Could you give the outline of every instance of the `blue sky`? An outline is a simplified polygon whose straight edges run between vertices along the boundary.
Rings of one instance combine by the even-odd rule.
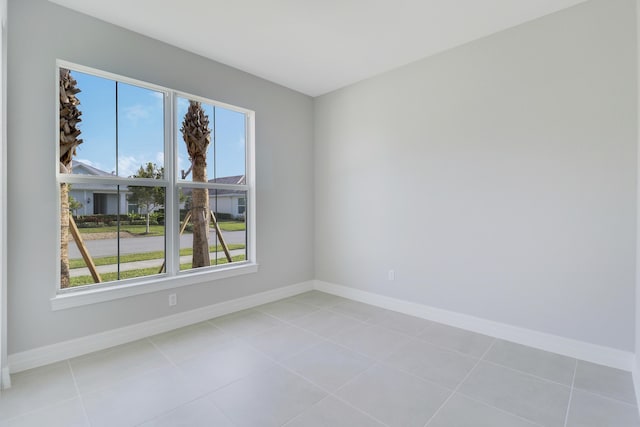
[[[123,83],[118,83],[117,112],[118,147],[116,160],[116,85],[115,81],[78,72],[71,71],[81,91],[77,96],[81,102],[79,107],[82,112],[82,121],[79,126],[82,132],[80,136],[84,142],[79,146],[74,159],[84,162],[104,171],[113,172],[117,171],[119,176],[128,177],[136,173],[140,166],[150,162],[156,163],[159,167],[164,165],[164,118],[162,93]],[[203,104],[205,111],[209,118],[212,135],[207,156],[207,178],[211,178],[245,174],[245,125],[244,114],[219,107]],[[188,99],[178,98],[178,105],[176,116],[178,151],[178,171],[189,169],[190,163],[180,129],[183,119],[188,107]],[[191,174],[186,179],[191,180]]]

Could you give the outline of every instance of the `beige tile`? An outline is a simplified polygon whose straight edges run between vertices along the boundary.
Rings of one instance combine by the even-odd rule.
[[[418,340],[411,340],[394,351],[389,357],[384,360],[384,363],[417,376],[423,379],[431,381],[450,389],[455,389],[477,363],[478,359],[463,355],[459,353],[434,346],[426,342]]]
[[[285,425],[285,427],[384,427],[384,425],[358,410],[333,397],[329,396],[318,403],[301,414],[293,420]]]
[[[246,338],[245,341],[268,356],[277,360],[281,360],[292,356],[320,342],[322,338],[312,333],[293,326],[280,326],[262,333]]]
[[[477,401],[470,399],[459,394],[456,394],[448,401],[427,426],[428,427],[535,427],[540,426],[517,416],[489,406]]]
[[[353,350],[375,360],[383,360],[396,350],[400,346],[410,340],[410,338],[397,332],[375,325],[364,324],[353,328],[348,329],[334,336],[330,337],[330,340]]]
[[[26,415],[15,418],[8,421],[2,426],[11,427],[40,427],[44,426],[49,427],[89,427],[89,423],[84,411],[80,398],[76,397],[71,400],[59,403],[31,412]]]
[[[274,367],[275,363],[266,356],[249,345],[241,342],[233,342],[215,351],[203,353],[193,358],[188,359],[177,365],[180,372],[196,384],[203,393],[214,391],[230,383],[246,376],[254,372],[261,371]]]
[[[213,319],[210,322],[215,326],[219,328],[224,332],[228,333],[235,336],[244,337],[260,333],[279,325],[284,324],[280,320],[256,310],[251,309],[227,315]]]
[[[295,325],[304,329],[325,337],[330,337],[349,329],[362,325],[362,322],[354,318],[335,312],[324,310],[320,310],[305,316],[291,320],[290,322]]]
[[[521,371],[569,386],[572,384],[576,361],[575,359],[502,340],[497,340],[492,347],[484,359],[492,362]]]
[[[600,427],[604,426],[629,427],[640,427],[640,421],[637,407],[626,403],[603,397],[579,390],[574,389],[571,400],[567,422],[567,427]]]
[[[326,396],[324,392],[310,383],[280,367],[276,367],[249,376],[214,392],[212,398],[216,404],[231,420],[237,427],[279,427],[316,403]]]
[[[356,301],[347,300],[347,301],[331,307],[330,310],[336,312],[352,317],[362,321],[367,321],[377,315],[378,316],[387,311],[386,310]]]
[[[203,351],[212,351],[224,344],[233,340],[233,336],[225,333],[208,322],[200,323],[150,337],[150,341],[166,356],[175,363],[177,363],[194,356]]]
[[[391,427],[401,426],[412,427],[423,427],[452,392],[434,384],[425,382],[411,375],[383,366],[376,365],[336,392],[337,396],[376,418]]]
[[[369,368],[374,362],[370,359],[336,344],[329,342],[323,342],[300,353],[293,357],[282,362],[284,366],[301,375],[328,391],[334,391],[362,372]]]
[[[347,299],[341,297],[318,291],[312,291],[308,292],[289,298],[291,300],[314,306],[321,308],[328,308],[339,304],[348,301]]]
[[[121,427],[134,426],[159,416],[197,398],[200,394],[200,390],[174,367],[167,367],[140,376],[136,376],[119,382],[114,385],[83,395],[82,399],[92,427]]]
[[[140,427],[234,427],[230,420],[218,409],[210,396],[205,396],[194,401],[183,405],[150,421],[141,424]]]
[[[632,404],[636,404],[636,401],[632,377],[630,372],[591,363],[582,361],[579,361],[577,366],[574,386],[575,388],[623,401]]]
[[[434,322],[429,322],[426,328],[419,336],[422,339],[433,344],[454,350],[478,358],[482,357],[489,348],[495,339],[490,337],[465,330]]]
[[[66,401],[78,396],[78,395],[68,363],[65,361],[15,374],[12,375],[12,387],[1,391],[0,397],[0,420],[6,420],[12,418]]]
[[[481,362],[460,387],[458,391],[462,394],[483,402],[494,407],[519,416],[538,424],[550,427],[560,427],[564,425],[567,405],[569,400],[570,388],[490,363]]]
[[[281,320],[288,321],[314,312],[319,310],[319,307],[314,306],[298,302],[294,300],[282,300],[256,307],[255,309],[261,312],[269,315]]]
[[[393,311],[385,310],[373,315],[368,321],[368,322],[410,335],[416,336],[425,330],[431,322],[427,320]]]
[[[147,340],[138,341],[82,356],[69,360],[79,390],[81,394],[112,385],[119,381],[161,368],[171,366],[170,362]]]

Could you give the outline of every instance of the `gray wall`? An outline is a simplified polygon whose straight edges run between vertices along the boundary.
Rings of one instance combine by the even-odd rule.
[[[11,0],[9,4],[8,111],[8,222],[8,295],[9,301],[8,338],[9,354],[57,342],[132,324],[242,296],[312,279],[314,275],[313,246],[313,103],[311,98],[255,77],[156,41],[71,11],[43,0]],[[50,301],[56,286],[57,208],[55,142],[55,62],[58,58],[243,107],[256,111],[257,211],[257,254],[260,267],[259,273],[177,289],[179,305],[169,310],[166,291],[61,311],[51,312]],[[289,214],[293,202],[296,207],[294,215]]]
[[[594,0],[404,67],[316,99],[315,114],[316,278],[360,289],[522,327],[633,352],[634,346],[636,190],[636,17],[634,0]],[[387,281],[388,269],[396,270],[396,281]]]
[[[637,196],[636,219],[636,274],[635,315],[635,364],[634,379],[636,391],[636,397],[640,404],[640,173],[637,172]],[[637,92],[637,145],[638,149],[637,156],[637,164],[640,165],[640,0],[635,0],[636,6],[636,47],[637,73],[636,75],[638,83]]]

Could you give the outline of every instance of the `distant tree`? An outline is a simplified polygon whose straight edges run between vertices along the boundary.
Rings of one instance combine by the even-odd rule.
[[[70,195],[69,196],[69,210],[72,211],[77,217],[77,210],[82,208],[83,204]]]
[[[139,208],[143,208],[146,219],[146,233],[150,233],[150,214],[155,210],[164,206],[165,200],[165,187],[129,186],[129,191],[128,202],[137,204]],[[131,177],[136,178],[145,178],[162,179],[164,175],[164,167],[158,168],[156,164],[150,162],[145,166],[140,166],[138,172]]]
[[[207,148],[210,142],[209,119],[202,107],[200,102],[190,101],[189,106],[182,124],[181,130],[192,165],[192,182],[207,182],[206,162]],[[192,268],[210,266],[209,241],[209,233],[210,213],[208,188],[193,188],[191,196],[191,220],[193,224],[193,245]]]
[[[72,160],[77,148],[83,141],[79,137],[81,130],[77,127],[81,121],[80,117],[82,113],[78,108],[80,101],[76,96],[80,91],[75,80],[68,69],[60,68],[59,73],[59,124],[60,128],[59,141],[59,168],[61,173],[72,173]],[[61,288],[67,288],[70,283],[68,246],[69,241],[70,207],[69,184],[60,183],[61,235],[60,245],[61,249],[60,259],[61,263],[61,273],[60,284]]]

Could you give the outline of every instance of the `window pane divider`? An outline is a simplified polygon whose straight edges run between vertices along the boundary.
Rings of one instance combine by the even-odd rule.
[[[249,186],[244,184],[222,184],[198,182],[184,181],[180,181],[176,184],[180,187],[195,188],[203,188],[225,190],[239,190],[244,191],[248,190]]]
[[[117,186],[117,185],[124,186],[135,186],[158,187],[166,187],[170,184],[168,180],[147,178],[134,178],[112,177],[99,177],[84,175],[61,174],[58,182],[71,184],[78,183],[103,184]]]

